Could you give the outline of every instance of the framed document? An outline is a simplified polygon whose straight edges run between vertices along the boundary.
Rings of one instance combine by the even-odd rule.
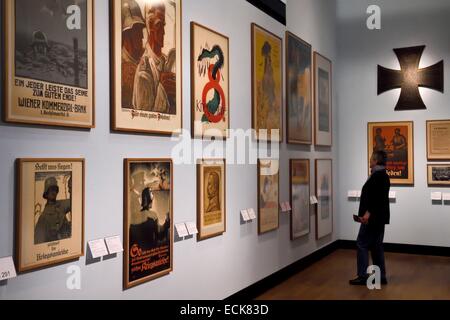
[[[382,150],[386,152],[388,157],[386,169],[391,181],[391,185],[414,185],[413,129],[413,122],[381,122],[379,123],[368,123],[368,164],[370,161],[371,156],[374,151]],[[370,165],[368,165],[368,172],[370,176]]]
[[[282,39],[270,32],[253,23],[251,27],[252,41],[252,127],[255,131],[257,140],[282,142],[282,116],[283,94],[283,77],[282,72],[283,68],[282,59]]]
[[[65,1],[29,0],[3,0],[4,10],[5,53],[4,57],[5,91],[4,117],[6,122],[85,128],[93,128],[95,124],[94,93],[93,0]]]
[[[310,160],[306,159],[290,159],[290,200],[292,211],[290,216],[291,228],[291,240],[294,240],[310,233]]]
[[[427,156],[428,160],[450,160],[450,120],[435,120],[426,122],[427,130]]]
[[[428,184],[430,186],[443,186],[450,187],[450,164],[428,164],[427,168]]]
[[[124,212],[124,290],[168,274],[173,270],[173,178],[172,159],[125,159]]]
[[[166,135],[179,134],[182,127],[181,28],[181,0],[111,0],[112,24],[112,75],[113,79],[111,112],[112,130]]]
[[[226,165],[224,159],[204,159],[199,162],[197,166],[198,191],[197,210],[197,227],[199,232],[197,238],[199,241],[221,235],[226,231]]]
[[[230,124],[229,64],[229,38],[197,23],[191,21],[191,93],[192,123],[193,137],[201,138],[205,137],[210,138],[217,138],[224,139],[228,137],[228,132]]]
[[[279,225],[279,160],[259,159],[258,162],[258,233],[261,234],[278,229]]]
[[[332,62],[328,59],[317,52],[314,52],[314,83],[315,127],[315,145],[330,147],[332,146]]]
[[[316,171],[316,193],[318,201],[316,219],[316,236],[318,240],[332,233],[333,231],[333,187],[332,164],[332,159],[317,159],[315,163]]]
[[[77,259],[84,254],[84,159],[17,159],[17,198],[16,263],[20,273]]]
[[[299,144],[312,145],[312,119],[313,115],[312,98],[312,49],[310,44],[304,41],[293,34],[287,31],[285,40],[286,50],[286,106],[287,142],[293,144]]]

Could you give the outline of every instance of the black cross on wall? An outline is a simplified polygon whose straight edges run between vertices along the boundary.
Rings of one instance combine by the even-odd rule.
[[[419,65],[425,46],[416,46],[410,47],[393,49],[400,63],[401,70],[392,70],[378,65],[378,95],[392,89],[401,88],[401,94],[395,109],[396,111],[405,110],[410,110],[427,109],[420,95],[419,87],[423,87],[433,89],[444,93],[444,65],[443,60],[433,65],[419,70]]]

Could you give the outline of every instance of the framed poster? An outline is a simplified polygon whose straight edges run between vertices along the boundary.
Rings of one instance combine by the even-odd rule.
[[[125,159],[124,222],[124,290],[170,273],[173,269],[173,178],[172,159]]]
[[[333,192],[332,159],[316,159],[315,163],[316,171],[316,193],[318,201],[316,219],[316,236],[318,240],[332,233],[333,231]]]
[[[16,264],[19,272],[25,272],[77,259],[84,255],[84,185],[85,181],[84,174],[84,159],[17,159],[17,197]]]
[[[4,0],[4,4],[5,52],[4,60],[5,84],[5,92],[4,117],[6,122],[82,128],[91,128],[95,127],[94,91],[93,0],[66,1],[28,0]]]
[[[450,120],[435,120],[426,122],[427,130],[427,156],[428,160],[450,160]]]
[[[391,181],[391,185],[414,185],[414,173],[413,150],[413,122],[382,122],[378,123],[368,123],[368,163],[374,151],[382,150],[386,152],[388,156],[386,169]],[[367,169],[370,175],[370,164]]]
[[[310,160],[306,159],[290,159],[290,201],[292,209],[290,217],[291,229],[291,240],[294,240],[310,233]]]
[[[112,130],[166,135],[179,134],[182,127],[182,90],[181,37],[181,0],[112,0],[112,56],[112,74],[113,78],[112,95]]]
[[[230,125],[230,105],[229,82],[229,38],[195,22],[191,22],[191,84],[192,136],[199,138],[207,137],[224,139],[228,137],[228,132]]]
[[[312,145],[312,50],[311,45],[293,34],[287,31],[285,40],[286,48],[286,106],[287,142],[293,144],[299,144]]]
[[[283,88],[282,63],[282,39],[270,32],[253,23],[251,27],[252,41],[252,127],[255,131],[255,139],[265,141],[282,141],[282,112],[283,96],[282,92]]]
[[[332,147],[332,62],[317,52],[314,52],[314,83],[315,127],[315,146],[321,146]]]
[[[197,203],[197,221],[198,233],[197,238],[199,241],[221,235],[226,232],[226,165],[224,159],[205,159],[200,161],[197,166],[197,183],[198,189],[197,194],[198,198]]]
[[[261,234],[278,229],[279,225],[279,160],[258,159],[258,233]]]
[[[428,164],[427,168],[428,184],[430,186],[444,186],[449,187],[450,185],[450,164]]]

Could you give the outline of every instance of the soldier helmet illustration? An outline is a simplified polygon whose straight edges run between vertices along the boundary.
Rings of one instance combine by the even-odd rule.
[[[132,29],[135,24],[139,24],[143,27],[145,27],[144,19],[140,8],[138,4],[135,0],[127,0],[122,2],[122,32]]]
[[[43,32],[39,30],[40,31],[35,31],[33,34],[33,40],[31,46],[36,52],[36,50],[43,53],[45,53],[49,48],[47,35]]]
[[[45,199],[47,199],[48,193],[50,188],[56,188],[56,192],[59,192],[59,189],[57,181],[55,177],[50,177],[45,180],[45,183],[43,197]]]

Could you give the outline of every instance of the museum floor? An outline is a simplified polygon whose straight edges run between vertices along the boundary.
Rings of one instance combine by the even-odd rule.
[[[373,299],[390,300],[417,299],[432,300],[450,299],[450,258],[418,255],[391,253],[386,253],[386,260],[389,284],[380,290],[369,290],[365,287],[356,287],[348,285],[348,280],[354,277],[356,253],[354,250],[346,250],[342,249],[336,251],[277,286],[262,294],[258,299],[267,300],[277,299],[290,300],[360,300]]]

